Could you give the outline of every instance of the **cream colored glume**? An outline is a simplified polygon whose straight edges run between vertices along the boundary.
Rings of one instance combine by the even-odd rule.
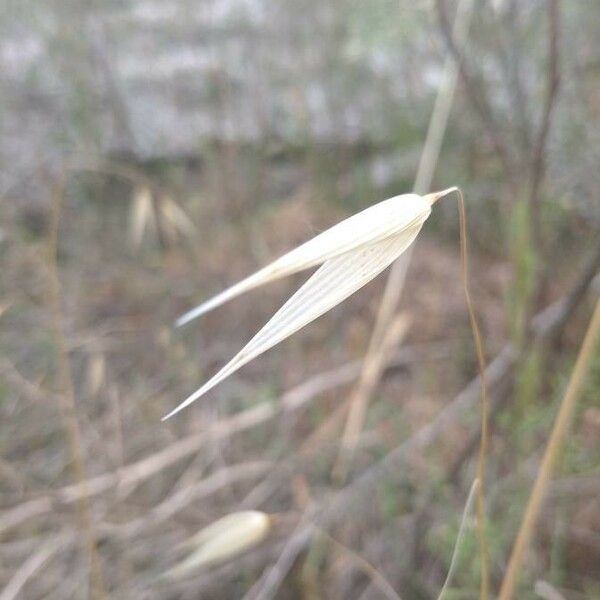
[[[255,336],[223,367],[209,380],[162,419],[165,420],[191,404],[244,365],[285,339],[344,300],[374,278],[399,257],[415,240],[423,224],[430,215],[432,203],[457,189],[450,189],[422,196],[414,194],[399,195],[369,207],[337,224],[185,314],[177,322],[178,326],[183,325],[243,293],[272,281],[315,266],[322,265],[275,314]]]

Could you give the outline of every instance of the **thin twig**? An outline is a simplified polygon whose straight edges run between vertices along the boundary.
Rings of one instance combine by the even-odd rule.
[[[511,99],[518,130],[517,134],[520,139],[523,151],[529,150],[531,142],[531,125],[526,93],[523,84],[523,50],[519,42],[519,20],[521,16],[521,3],[517,0],[511,0],[506,4],[505,19],[491,34],[499,36],[499,52],[501,63],[505,73],[506,85],[507,89],[512,89]],[[508,38],[505,41],[503,34]]]
[[[463,50],[453,36],[444,0],[436,0],[441,32],[445,39],[446,44],[458,67],[459,72],[466,93],[486,132],[502,165],[507,182],[514,192],[516,188],[514,170],[509,152],[503,139],[493,111],[482,89],[478,89],[474,76],[467,65]]]
[[[548,75],[546,96],[540,125],[533,153],[529,201],[531,212],[532,237],[537,252],[542,252],[543,244],[540,219],[541,200],[540,189],[545,173],[546,165],[546,151],[548,138],[551,127],[552,117],[558,93],[560,80],[559,65],[559,46],[560,12],[559,0],[548,0]]]

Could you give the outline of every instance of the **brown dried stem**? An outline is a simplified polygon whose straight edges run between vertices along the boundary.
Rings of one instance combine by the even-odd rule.
[[[58,260],[58,243],[61,211],[65,184],[64,176],[59,179],[54,189],[49,247],[50,306],[53,317],[52,321],[57,348],[58,375],[61,392],[58,396],[68,443],[74,478],[79,485],[85,486],[87,480],[81,433],[77,415],[77,410],[67,343],[65,334],[64,317],[62,307],[62,290],[59,273]],[[78,499],[79,514],[85,538],[85,546],[90,565],[91,593],[93,597],[105,597],[101,567],[96,545],[96,539],[90,505],[86,493]]]

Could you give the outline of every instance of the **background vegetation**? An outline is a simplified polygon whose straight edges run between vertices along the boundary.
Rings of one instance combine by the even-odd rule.
[[[382,598],[381,587],[361,556],[405,599],[436,598],[445,579],[469,489],[475,476],[479,438],[477,366],[460,276],[457,211],[451,201],[437,206],[416,244],[397,312],[411,325],[393,340],[367,395],[370,401],[356,451],[339,472],[340,440],[385,287],[385,275],[219,387],[207,398],[164,424],[159,419],[236,352],[306,277],[301,275],[251,293],[179,331],[171,324],[183,311],[346,216],[381,199],[411,190],[446,60],[458,71],[457,91],[431,189],[461,186],[468,209],[472,290],[486,348],[491,410],[486,486],[491,590],[498,592],[540,461],[598,295],[600,259],[600,6],[593,0],[475,1],[467,43],[460,44],[452,33],[456,2],[199,0],[100,2],[4,0],[0,11],[0,598]],[[596,349],[579,403],[519,576],[516,599],[600,598],[600,349]],[[236,559],[171,581],[162,576],[186,555],[179,545],[214,519],[248,507],[274,515],[268,540]],[[478,598],[481,552],[470,516],[446,598]],[[305,525],[307,513],[338,542]]]

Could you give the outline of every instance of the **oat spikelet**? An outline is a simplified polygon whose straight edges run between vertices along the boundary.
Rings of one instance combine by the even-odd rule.
[[[182,316],[176,323],[182,325],[242,293],[281,277],[321,264],[323,264],[230,362],[166,416],[165,420],[189,405],[244,365],[334,307],[374,278],[386,268],[412,244],[431,211],[431,205],[441,197],[455,190],[452,188],[425,196],[409,194],[397,196],[370,207],[334,226],[245,279]]]
[[[271,531],[271,517],[263,512],[249,510],[230,514],[216,521],[185,542],[184,546],[193,550],[184,560],[166,574],[167,577],[175,579],[182,577],[198,569],[231,559],[248,550],[263,541]]]

